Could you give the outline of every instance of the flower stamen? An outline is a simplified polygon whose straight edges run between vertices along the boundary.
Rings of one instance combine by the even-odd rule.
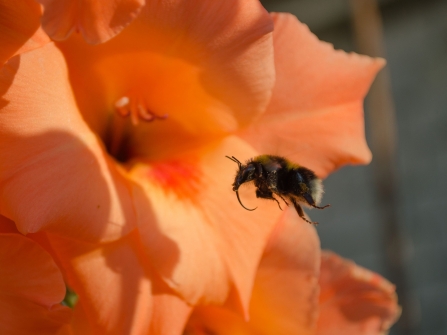
[[[124,96],[125,97],[122,97],[115,102],[115,106],[117,113],[124,117],[128,116],[130,112],[130,110],[127,106],[129,105],[130,100],[128,97]]]
[[[127,146],[128,145],[129,137],[132,131],[132,126],[137,126],[141,122],[151,122],[157,120],[165,120],[169,115],[158,115],[150,110],[142,99],[129,98],[128,96],[123,96],[114,103],[115,112],[112,118],[109,130],[107,144],[108,152],[119,161],[124,162],[128,159],[129,154]],[[125,118],[130,117],[130,122]]]
[[[130,116],[132,124],[135,126],[139,124],[140,121],[149,122],[155,121],[156,119],[163,120],[169,116],[167,114],[163,115],[158,115],[152,111],[141,101],[135,100],[131,101],[128,96],[123,96],[115,102],[115,107],[117,112],[120,116],[125,117]]]

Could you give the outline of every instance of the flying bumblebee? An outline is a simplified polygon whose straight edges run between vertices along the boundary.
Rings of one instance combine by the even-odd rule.
[[[306,221],[313,224],[317,224],[317,222],[308,221],[305,216],[300,204],[305,206],[319,209],[323,209],[331,205],[326,205],[322,207],[318,206],[323,194],[323,188],[322,181],[316,176],[314,172],[306,168],[293,163],[282,157],[270,155],[261,155],[250,159],[245,165],[233,156],[225,156],[239,165],[239,169],[232,185],[238,200],[242,207],[247,210],[252,211],[258,207],[251,209],[244,206],[241,201],[239,195],[238,190],[241,185],[248,182],[254,182],[257,198],[275,200],[282,211],[280,203],[274,196],[275,194],[284,201],[287,206],[289,205],[288,200],[293,204],[299,216]]]

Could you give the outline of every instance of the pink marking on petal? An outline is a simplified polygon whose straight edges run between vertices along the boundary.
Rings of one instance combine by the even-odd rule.
[[[154,179],[158,183],[167,191],[172,191],[182,198],[194,199],[199,192],[201,185],[202,174],[197,165],[190,162],[178,160],[170,160],[172,161],[161,162],[153,164],[149,172],[150,177]]]

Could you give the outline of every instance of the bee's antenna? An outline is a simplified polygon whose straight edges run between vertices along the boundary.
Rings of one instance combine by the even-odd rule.
[[[242,163],[236,158],[234,156],[228,157],[230,156],[224,156],[231,160],[237,163],[240,169],[242,167]]]
[[[253,209],[246,208],[242,203],[239,196],[238,190],[234,191],[236,192],[237,198],[239,202],[243,208],[249,211],[255,211],[253,210],[257,209],[257,207]]]
[[[236,162],[239,166],[240,162],[233,156],[229,157],[231,156],[224,156],[227,158],[233,161],[234,162]]]

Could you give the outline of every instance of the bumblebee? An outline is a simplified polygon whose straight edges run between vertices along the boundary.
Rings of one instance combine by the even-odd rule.
[[[282,199],[287,206],[289,206],[288,200],[292,203],[300,217],[309,223],[314,224],[318,223],[306,220],[301,204],[305,206],[319,209],[323,209],[331,205],[326,205],[322,207],[318,206],[323,194],[323,188],[322,181],[316,176],[314,172],[306,168],[293,163],[282,157],[270,155],[261,155],[250,159],[245,165],[233,156],[225,156],[239,165],[239,166],[233,185],[233,191],[235,191],[239,202],[244,209],[251,211],[257,208],[250,209],[244,206],[241,201],[239,195],[238,190],[241,185],[248,182],[254,182],[257,198],[267,199],[276,201],[280,209],[282,210],[280,202],[273,196],[275,195]]]

